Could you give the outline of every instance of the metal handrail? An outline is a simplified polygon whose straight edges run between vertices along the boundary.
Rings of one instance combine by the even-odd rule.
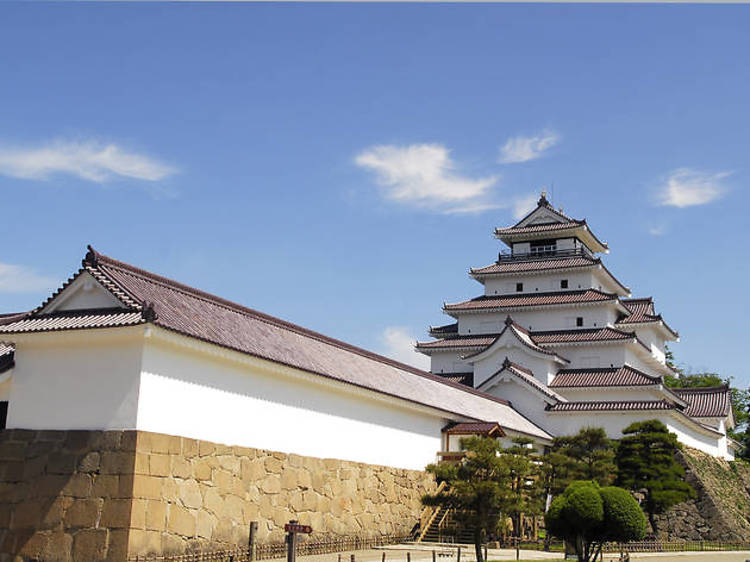
[[[436,506],[434,507],[426,506],[420,515],[420,532],[417,538],[416,542],[421,542],[427,532],[431,526],[434,520],[440,512],[443,506]],[[435,494],[438,494],[444,490],[447,486],[447,481],[442,481],[436,490]],[[425,523],[423,523],[425,515],[430,514]]]
[[[540,259],[552,256],[557,257],[576,256],[595,257],[587,248],[583,247],[568,249],[558,249],[553,245],[536,248],[527,252],[514,252],[511,250],[504,250],[498,253],[498,262],[504,262],[506,261]]]

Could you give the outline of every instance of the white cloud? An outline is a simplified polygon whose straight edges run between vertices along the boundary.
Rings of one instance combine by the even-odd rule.
[[[476,179],[463,176],[457,173],[448,149],[441,144],[415,144],[406,146],[383,145],[369,147],[356,156],[355,162],[359,166],[374,172],[386,198],[401,203],[436,209],[445,212],[467,212],[460,209],[470,209],[474,212],[491,208],[485,199],[488,195],[490,189],[498,180],[498,176],[490,176]]]
[[[443,212],[443,214],[453,215],[454,214],[478,214],[490,210],[506,208],[507,205],[500,203],[490,203],[476,202],[458,206],[446,208]]]
[[[9,293],[24,293],[41,291],[54,289],[58,282],[54,279],[43,276],[24,266],[0,263],[0,292]]]
[[[560,139],[560,135],[554,131],[548,130],[544,130],[540,134],[533,136],[518,136],[510,138],[506,141],[505,145],[500,148],[499,162],[505,164],[527,162],[539,158],[547,150],[559,143]]]
[[[421,369],[428,370],[430,362],[428,357],[414,351],[415,339],[406,328],[398,326],[386,327],[381,336],[384,350],[383,354],[393,359],[413,366]]]
[[[530,194],[525,196],[517,198],[513,201],[513,215],[516,220],[519,220],[525,216],[537,206],[538,199],[538,195],[534,194]]]
[[[0,174],[25,179],[46,180],[57,174],[69,174],[92,182],[103,183],[114,178],[130,178],[152,182],[161,180],[177,172],[177,170],[148,156],[128,151],[114,144],[103,144],[93,141],[82,142],[74,141],[58,141],[44,146],[29,148],[0,147]]]
[[[689,168],[679,168],[670,173],[658,192],[658,204],[664,206],[673,206],[681,208],[706,204],[723,196],[727,188],[722,184],[722,180],[729,176],[732,172],[707,173]]]
[[[661,225],[656,225],[648,228],[648,233],[654,236],[660,236],[664,234],[666,230],[665,226]]]

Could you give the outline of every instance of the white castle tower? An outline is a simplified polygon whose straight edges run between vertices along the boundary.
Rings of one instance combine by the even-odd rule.
[[[543,191],[536,208],[512,227],[495,229],[495,236],[511,249],[500,252],[496,263],[469,271],[471,276],[484,286],[484,294],[473,299],[444,305],[443,312],[455,319],[455,323],[429,328],[433,341],[417,343],[417,350],[431,357],[431,372],[510,401],[514,408],[553,435],[569,435],[586,426],[604,427],[611,437],[620,437],[623,428],[635,421],[658,418],[685,444],[725,458],[732,458],[736,445],[725,433],[733,424],[728,387],[694,390],[668,389],[662,377],[673,373],[665,358],[665,342],[678,341],[679,335],[655,312],[652,298],[631,298],[631,291],[606,268],[598,254],[608,254],[608,246],[591,231],[585,220],[574,219],[553,208]]]

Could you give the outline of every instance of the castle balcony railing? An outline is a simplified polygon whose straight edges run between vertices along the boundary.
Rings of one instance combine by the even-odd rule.
[[[551,257],[568,257],[581,256],[594,258],[593,253],[585,247],[581,247],[570,249],[559,249],[554,245],[536,247],[527,252],[514,252],[510,250],[501,251],[498,256],[498,262],[519,261],[524,261],[540,259],[545,259]]]

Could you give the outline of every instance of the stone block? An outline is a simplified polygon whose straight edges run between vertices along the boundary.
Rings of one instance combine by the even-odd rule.
[[[106,499],[101,512],[101,517],[100,526],[110,528],[128,528],[131,523],[131,508],[132,500],[124,499]]]
[[[101,474],[134,474],[135,462],[134,454],[129,452],[113,451],[106,451],[101,454]]]
[[[178,456],[172,456],[171,459],[171,476],[178,478],[188,479],[192,477],[192,467],[190,462],[183,458]]]
[[[233,455],[222,455],[217,457],[217,459],[221,468],[235,474],[240,472],[240,467],[241,459],[237,457]]]
[[[195,535],[196,523],[194,514],[185,508],[178,505],[169,505],[168,516],[167,530],[173,533],[186,537],[192,537]]]
[[[66,529],[87,528],[94,527],[99,519],[102,500],[98,499],[84,498],[76,498],[65,512],[64,519],[64,525]]]
[[[72,550],[73,560],[90,562],[107,560],[107,539],[108,531],[105,529],[85,529],[75,533],[73,537],[73,545]]]
[[[58,474],[69,475],[74,473],[78,460],[79,456],[75,454],[57,452],[49,455],[46,471],[49,474]]]
[[[221,491],[225,493],[230,491],[233,487],[233,482],[234,476],[230,473],[224,470],[218,469],[213,470],[213,482]]]
[[[97,475],[93,477],[92,491],[92,495],[96,497],[109,498],[115,498],[119,497],[119,475]]]
[[[197,459],[192,464],[192,471],[193,477],[197,480],[204,481],[211,480],[212,476],[212,468],[210,463],[205,459]]]
[[[203,441],[199,441],[199,456],[203,457],[205,456],[214,455],[216,451],[216,447],[214,443]]]
[[[198,456],[199,452],[199,443],[196,439],[184,438],[182,440],[182,454],[184,458],[189,459]]]
[[[140,529],[146,529],[146,510],[149,500],[141,499],[133,499],[131,502],[131,520],[130,524],[131,528]]]
[[[40,558],[46,562],[69,562],[72,551],[73,537],[69,534],[62,532],[55,532],[49,535],[47,542]],[[121,560],[125,560],[124,556]]]
[[[37,499],[29,499],[15,506],[13,519],[11,529],[36,529],[41,522],[46,508],[45,502]]]
[[[157,500],[150,500],[146,502],[145,517],[146,529],[150,530],[163,531],[166,529],[166,517],[167,507],[165,503]]]
[[[224,500],[216,488],[211,487],[204,490],[204,495],[203,502],[204,508],[218,516],[222,516],[224,511]]]
[[[92,484],[92,476],[87,474],[74,474],[69,477],[62,490],[62,494],[80,498],[87,498],[91,496]]]
[[[50,537],[50,533],[42,532],[32,532],[26,540],[22,539],[17,541],[16,545],[16,553],[29,558],[33,560],[39,558],[46,549]]]
[[[92,451],[83,455],[78,463],[78,471],[85,473],[94,473],[99,471],[100,465],[100,453]]]
[[[242,458],[241,461],[241,466],[240,470],[241,478],[247,483],[254,483],[262,479],[266,474],[264,463],[263,459],[255,459],[251,460]]]
[[[22,461],[25,459],[25,455],[27,444],[22,442],[2,442],[0,445],[0,461],[6,461],[17,460]]]
[[[163,477],[171,475],[171,467],[170,469],[171,461],[170,456],[166,454],[151,454],[149,457],[149,474],[153,476],[159,476]]]
[[[162,478],[150,476],[137,475],[134,479],[133,486],[133,494],[135,498],[156,499],[160,499],[162,496]]]
[[[150,473],[149,460],[150,462],[150,454],[140,451],[135,453],[134,470],[135,474],[149,475]]]
[[[260,489],[267,494],[275,494],[281,492],[281,481],[279,476],[274,475],[270,475],[263,480],[260,484]]]
[[[276,474],[281,474],[283,466],[283,461],[275,457],[271,456],[272,457],[266,457],[264,464],[267,473]]]
[[[203,510],[202,510],[197,513],[196,534],[199,538],[210,540],[213,536],[214,530],[217,524],[218,520],[215,516]]]
[[[157,554],[161,554],[161,533],[156,531],[149,531],[138,529],[131,529],[128,542],[129,546],[128,551],[129,555],[136,555]]]
[[[202,499],[199,486],[196,481],[191,479],[192,480],[182,480],[177,482],[178,491],[179,497],[183,505],[189,508],[200,508],[202,504]]]
[[[129,535],[128,530],[120,529],[109,530],[109,535],[107,553],[107,560],[114,562],[122,562],[128,559],[128,539]]]

